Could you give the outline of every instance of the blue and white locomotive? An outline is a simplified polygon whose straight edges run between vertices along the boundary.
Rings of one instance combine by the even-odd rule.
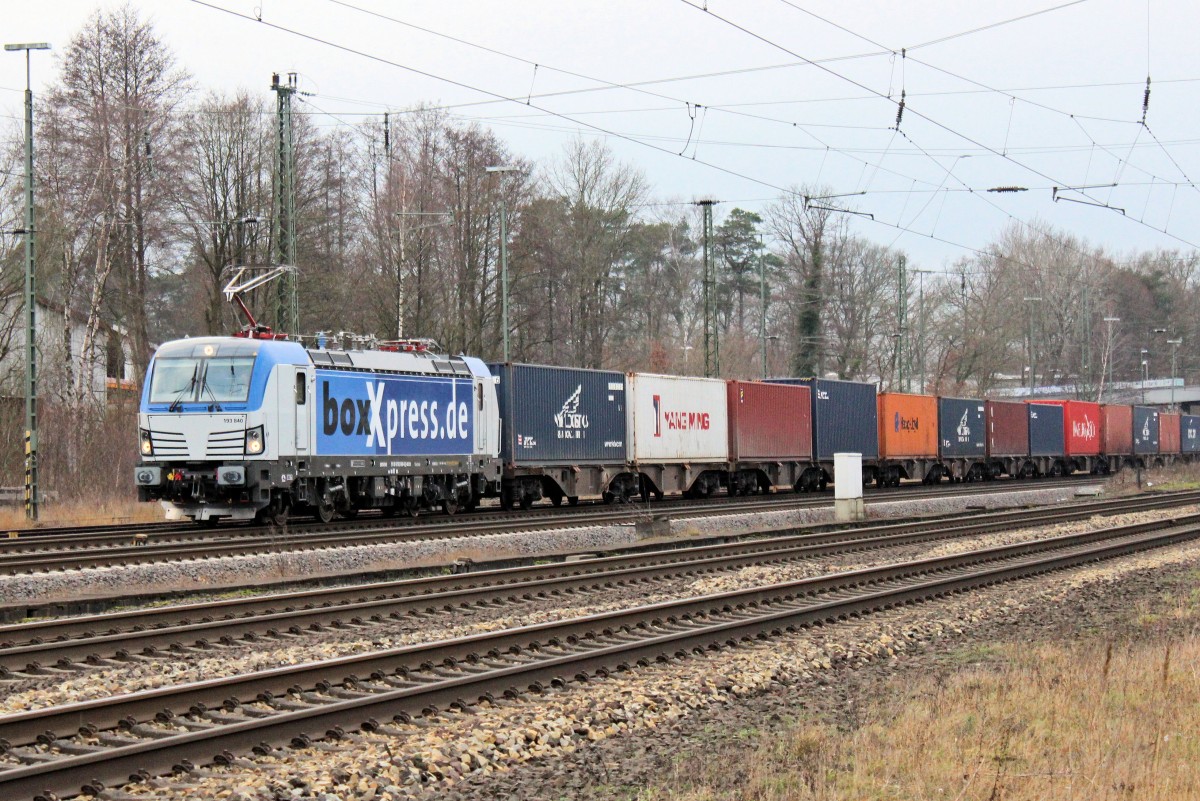
[[[283,522],[290,511],[314,515],[323,521],[377,507],[388,515],[438,507],[449,513],[474,507],[482,496],[495,495],[500,481],[500,435],[495,382],[484,362],[472,357],[439,355],[420,341],[384,343],[373,349],[310,347],[251,329],[238,336],[185,339],[162,344],[153,357],[144,383],[139,416],[141,461],[134,474],[141,501],[162,501],[171,518],[214,524],[221,519]]]

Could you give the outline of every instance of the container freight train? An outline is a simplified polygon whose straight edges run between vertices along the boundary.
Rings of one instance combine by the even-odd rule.
[[[874,384],[823,379],[782,379],[766,382],[712,379],[515,364],[487,365],[475,358],[439,355],[419,341],[387,343],[369,350],[307,347],[292,341],[242,336],[188,339],[163,344],[149,366],[139,414],[141,462],[134,472],[141,500],[163,502],[171,516],[211,524],[221,519],[282,521],[290,513],[312,514],[324,521],[374,508],[388,515],[438,508],[450,514],[495,497],[506,510],[547,500],[556,505],[586,497],[615,501],[660,498],[667,493],[704,497],[720,491],[735,495],[789,489],[819,491],[835,480],[834,453],[861,453],[863,473],[846,479],[885,486],[916,479],[926,483],[1090,473],[1190,458],[1200,450],[1200,416],[1161,414],[1153,409],[1069,401],[1028,403],[877,392]]]

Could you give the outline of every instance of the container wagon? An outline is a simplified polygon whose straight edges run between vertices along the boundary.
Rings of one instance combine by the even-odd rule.
[[[878,486],[899,486],[901,479],[921,480],[926,483],[938,480],[941,470],[938,457],[938,403],[934,396],[889,392],[877,394],[879,456],[876,482]]]
[[[1200,453],[1200,416],[1194,415],[1181,415],[1181,451],[1187,461],[1191,461],[1196,453]]]
[[[545,497],[557,506],[565,499],[573,506],[580,497],[606,497],[615,478],[628,473],[626,433],[626,378],[625,373],[527,364],[493,364],[488,366],[498,381],[498,402],[502,433],[500,454],[503,465],[501,504],[506,511],[516,505],[524,509]]]
[[[1161,462],[1158,456],[1159,450],[1159,412],[1152,407],[1142,406],[1132,406],[1133,436],[1133,450],[1135,467],[1149,467]]]
[[[853,479],[864,484],[877,480],[879,455],[877,389],[875,384],[831,379],[799,379],[785,378],[768,380],[773,383],[809,386],[811,391],[814,468],[802,475],[799,489],[803,491],[824,490],[829,482],[835,481],[834,454],[841,452],[862,454],[862,475]]]
[[[610,482],[609,492],[619,499],[629,499],[634,494],[661,496],[664,492],[682,492],[694,497],[708,497],[724,485],[729,468],[729,432],[726,382],[722,380],[637,373],[627,375],[627,460],[630,469]]]
[[[1159,416],[1159,428],[1160,432],[1159,453],[1165,457],[1170,456],[1169,463],[1181,454],[1181,419],[1179,414],[1163,412]]]
[[[1064,468],[1067,473],[1077,472],[1092,473],[1103,472],[1101,456],[1101,406],[1097,403],[1075,400],[1042,400],[1038,404],[1062,406],[1063,412],[1064,440]]]
[[[1039,403],[1027,403],[1029,418],[1029,459],[1023,472],[1026,476],[1054,475],[1063,475],[1066,471],[1065,460],[1066,442],[1064,422],[1065,416],[1063,406]]]
[[[986,452],[987,468],[992,478],[1006,474],[1015,477],[1024,475],[1029,457],[1029,415],[1025,404],[1020,402],[987,400],[985,404],[986,426]]]
[[[975,481],[993,477],[986,460],[987,447],[985,402],[980,400],[944,397],[938,397],[938,455],[941,472],[953,481]]]
[[[727,480],[729,492],[734,495],[768,491],[772,488],[782,486],[798,488],[805,474],[814,471],[812,447],[811,392],[810,387],[750,381],[731,380],[726,385],[729,432],[729,456],[730,468]]]
[[[1104,471],[1115,472],[1123,468],[1134,464],[1133,447],[1133,409],[1130,405],[1106,404],[1101,406],[1101,458]]]

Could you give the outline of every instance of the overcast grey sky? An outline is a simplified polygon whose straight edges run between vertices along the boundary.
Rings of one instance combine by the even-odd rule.
[[[874,241],[906,249],[921,267],[939,269],[985,245],[1011,220],[1065,230],[1122,255],[1154,246],[1192,251],[1200,236],[1200,120],[1200,62],[1195,41],[1200,5],[1193,0],[1016,0],[1005,2],[830,2],[826,0],[453,0],[420,3],[365,0],[136,0],[200,89],[227,92],[246,87],[268,97],[271,72],[299,72],[302,89],[315,93],[302,105],[324,126],[346,125],[421,103],[449,106],[454,117],[490,127],[518,153],[545,164],[575,135],[603,137],[621,159],[645,171],[658,200],[685,202],[708,195],[719,200],[718,219],[735,205],[758,210],[787,187],[822,185],[851,206],[876,218],[854,217],[855,228]],[[9,1],[3,19],[4,42],[49,41],[57,51],[34,55],[34,91],[44,90],[58,76],[57,54],[99,4],[92,0]],[[0,55],[0,114],[20,118],[24,58],[5,52]],[[1141,125],[1146,74],[1153,78],[1146,126]],[[1051,187],[1096,187],[1060,195],[1080,202],[1054,201]],[[987,188],[1023,186],[1029,191],[996,195]],[[896,132],[897,101],[903,90],[906,107]]]

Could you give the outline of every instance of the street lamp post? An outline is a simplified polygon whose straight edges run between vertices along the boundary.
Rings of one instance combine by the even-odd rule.
[[[919,275],[919,312],[917,348],[920,354],[921,382],[919,392],[924,393],[926,389],[927,376],[926,371],[927,366],[925,337],[926,331],[926,309],[924,295],[924,275],[933,272],[929,270],[916,268],[913,272]]]
[[[1113,316],[1107,316],[1102,319],[1106,324],[1107,331],[1106,342],[1106,356],[1108,371],[1108,383],[1110,393],[1113,382],[1113,359],[1114,353],[1113,346],[1114,342],[1113,333],[1113,325],[1120,322],[1121,318]],[[1103,371],[1101,377],[1102,386],[1098,400],[1102,401],[1104,396],[1103,381]]]
[[[509,360],[509,307],[507,253],[507,234],[506,205],[503,191],[500,195],[500,245],[501,269],[502,323],[503,360],[506,364]],[[515,166],[493,166],[485,168],[486,173],[502,173],[517,172],[521,169]]]
[[[759,245],[758,252],[760,287],[760,356],[762,371],[762,378],[768,378],[767,353],[766,315],[767,309],[767,296],[765,276],[765,265],[763,249],[763,236],[759,234]]]
[[[1034,338],[1033,311],[1033,303],[1039,302],[1043,299],[1039,296],[1024,297],[1024,301],[1029,304],[1028,320],[1029,332],[1028,330],[1029,344],[1029,388],[1030,398],[1032,399],[1034,395],[1036,364],[1036,352]]]
[[[681,346],[681,350],[683,351],[685,360],[684,373],[687,374],[688,372],[688,358],[690,350],[694,349],[694,346],[689,345],[685,345]]]
[[[18,43],[5,45],[5,51],[25,51],[27,66],[27,85],[24,96],[25,126],[25,224],[24,231],[26,262],[25,285],[26,402],[25,459],[25,510],[27,519],[38,520],[39,513],[37,450],[38,452],[38,431],[36,381],[36,299],[33,147],[33,98],[31,83],[30,51],[51,49],[48,43]]]
[[[1142,369],[1141,396],[1143,406],[1146,401],[1146,384],[1148,381],[1148,362],[1149,350],[1143,347],[1140,351],[1141,360],[1140,363]]]
[[[1168,339],[1167,343],[1171,345],[1171,383],[1170,404],[1172,412],[1178,411],[1175,402],[1176,357],[1176,350],[1178,346],[1182,344],[1182,338]]]

